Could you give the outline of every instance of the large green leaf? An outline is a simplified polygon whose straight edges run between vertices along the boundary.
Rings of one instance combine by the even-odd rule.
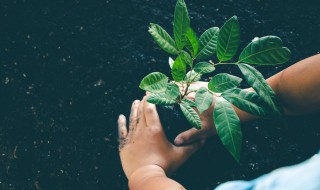
[[[275,36],[267,36],[260,38],[256,38],[249,44],[247,46],[241,53],[239,58],[239,62],[243,62],[251,64],[268,65],[280,64],[284,63],[290,59],[291,55],[291,53],[289,49],[285,47],[282,47],[283,44],[281,39]]]
[[[267,114],[266,109],[265,111],[262,102],[261,104],[260,98],[258,94],[254,92],[246,90],[236,88],[234,89],[230,89],[222,93],[222,97],[231,103],[235,106],[242,110],[257,116],[266,116]]]
[[[174,104],[177,102],[173,99],[169,99],[165,93],[151,93],[149,96],[148,94],[147,101],[150,103],[161,105],[167,105]]]
[[[202,75],[201,74],[196,72],[193,70],[189,71],[186,75],[185,80],[189,82],[189,83],[196,82],[200,80]]]
[[[196,106],[195,102],[190,99],[186,98],[184,98],[183,100],[182,98],[182,103],[187,104],[191,107],[196,107]]]
[[[209,89],[214,92],[222,92],[226,90],[231,89],[236,87],[241,83],[242,79],[238,77],[225,73],[221,73],[216,75],[209,81],[208,85],[208,89]]]
[[[197,55],[196,56],[197,59],[204,59],[208,58],[213,55],[216,51],[217,42],[217,38],[219,33],[219,29],[218,27],[214,27],[207,30],[200,36],[199,41],[199,51]]]
[[[196,64],[194,68],[195,71],[202,74],[210,73],[214,71],[215,69],[215,67],[211,64],[207,62],[200,62]]]
[[[200,114],[201,114],[205,111],[211,106],[213,100],[213,96],[209,91],[208,93],[208,89],[204,87],[202,87],[196,92],[195,99],[196,106]]]
[[[220,138],[222,142],[226,148],[234,158],[235,160],[239,162],[242,143],[242,132],[240,126],[240,120],[230,103],[226,101],[221,98],[218,98],[215,103],[214,110],[214,122],[216,127],[217,133]]]
[[[218,37],[217,48],[217,54],[219,61],[227,61],[231,59],[236,53],[238,49],[240,42],[240,28],[238,20],[236,16],[234,16],[228,20],[222,27],[220,30]]]
[[[180,88],[176,85],[177,84],[169,83],[165,92],[166,97],[169,99],[176,100],[176,98],[179,96],[180,92]]]
[[[271,88],[265,80],[262,74],[257,70],[251,66],[246,64],[238,64],[238,66],[243,74],[245,79],[249,85],[253,88],[260,97],[263,102],[269,107],[275,115],[280,116],[282,115],[282,110],[278,102],[277,101],[275,94]]]
[[[178,54],[178,50],[174,41],[168,33],[160,26],[156,24],[151,23],[149,28],[149,32],[152,36],[158,45],[165,51],[171,54],[176,55]]]
[[[168,82],[168,77],[165,75],[159,72],[155,72],[151,73],[142,79],[141,83],[140,83],[139,87],[144,90],[147,91],[151,92],[156,93],[164,92],[166,90]]]
[[[187,38],[186,44],[186,48],[189,50],[193,57],[197,54],[199,46],[198,38],[197,38],[196,34],[192,28],[190,27],[189,26],[188,32],[186,34],[186,40]]]
[[[180,109],[181,107],[182,112],[190,124],[197,129],[201,129],[201,121],[197,113],[196,112],[190,105],[185,103],[181,103],[180,105]]]
[[[174,17],[174,38],[176,42],[177,46],[179,50],[182,50],[186,43],[186,40],[185,33],[186,35],[190,26],[190,20],[188,14],[187,7],[184,1],[185,0],[178,0],[175,8]]]
[[[173,79],[177,82],[179,82],[183,80],[186,75],[186,64],[181,55],[179,55],[174,62],[171,70]]]

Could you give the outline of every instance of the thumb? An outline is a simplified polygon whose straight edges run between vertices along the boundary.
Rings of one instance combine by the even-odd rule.
[[[205,140],[200,140],[202,141],[198,141],[188,145],[177,147],[184,158],[188,158],[190,156],[198,150],[205,144]]]
[[[201,130],[195,129],[196,128],[192,128],[188,130],[181,133],[175,138],[174,143],[176,145],[181,145],[191,143],[195,141],[203,139]]]

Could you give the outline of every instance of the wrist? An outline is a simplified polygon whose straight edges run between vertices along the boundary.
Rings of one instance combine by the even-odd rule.
[[[143,166],[137,169],[132,173],[128,179],[129,179],[129,189],[133,190],[138,189],[142,189],[143,185],[145,185],[146,182],[152,178],[159,177],[166,177],[166,175],[164,171],[161,167],[157,165],[152,164],[150,165]]]

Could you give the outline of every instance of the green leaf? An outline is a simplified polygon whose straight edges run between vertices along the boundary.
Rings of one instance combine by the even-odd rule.
[[[213,55],[216,51],[217,42],[217,38],[219,33],[219,29],[218,27],[214,27],[207,30],[200,36],[199,43],[199,51],[196,57],[198,59],[205,59]]]
[[[213,96],[209,91],[208,93],[208,89],[204,87],[202,87],[196,92],[195,99],[196,106],[200,114],[201,114],[205,111],[211,106],[213,100]]]
[[[199,45],[198,39],[195,33],[191,27],[189,27],[188,32],[186,34],[186,40],[187,38],[186,44],[186,48],[189,50],[193,57],[195,57],[195,55],[196,55],[198,51]]]
[[[151,73],[142,79],[141,83],[140,83],[139,87],[143,90],[151,92],[156,93],[164,92],[166,90],[168,81],[168,77],[165,75],[159,72],[154,72],[152,73]]]
[[[179,56],[178,56],[174,62],[174,63],[171,70],[173,79],[177,82],[179,82],[183,80],[186,75],[186,65],[185,60],[184,62],[181,55]]]
[[[158,45],[165,51],[171,54],[176,55],[178,54],[178,50],[174,41],[168,33],[160,26],[156,24],[151,23],[148,31],[152,36]]]
[[[268,105],[268,106],[272,111],[275,115],[280,116],[282,115],[282,110],[278,102],[277,101],[275,94],[271,88],[265,80],[262,74],[257,70],[251,66],[246,64],[238,64],[238,66],[243,74],[245,79],[249,85],[253,88],[260,97],[263,102]]]
[[[183,100],[182,98],[182,103],[187,104],[191,107],[196,107],[196,103],[190,99],[186,98],[184,98]]]
[[[240,55],[239,60],[239,62],[243,62],[251,64],[268,65],[282,64],[289,60],[291,56],[291,53],[289,49],[285,47],[282,47],[283,44],[281,39],[279,37],[273,36],[267,36],[260,38],[256,38],[249,44],[244,49]]]
[[[193,62],[191,57],[190,54],[185,51],[182,50],[180,54],[180,56],[184,63],[189,65],[191,68],[193,66]]]
[[[190,124],[197,129],[201,129],[201,121],[198,115],[194,109],[190,106],[188,105],[190,104],[182,103],[181,102],[180,107],[182,111],[182,112]]]
[[[220,73],[222,74],[218,74],[213,77],[208,84],[208,89],[209,89],[214,92],[222,92],[226,90],[231,89],[236,87],[241,83],[242,79],[238,77],[225,73]]]
[[[214,121],[217,131],[217,133],[221,140],[224,145],[237,162],[239,162],[242,143],[242,132],[240,126],[240,120],[230,103],[226,101],[221,98],[218,98],[215,103],[214,110]]]
[[[156,104],[159,105],[166,105],[175,104],[176,102],[175,100],[171,99],[169,99],[165,93],[152,93],[147,97],[147,101],[150,103]]]
[[[167,86],[167,88],[165,92],[166,97],[169,99],[176,100],[176,99],[179,95],[180,94],[180,90],[178,86],[176,84],[170,83]]]
[[[176,42],[178,49],[178,50],[182,50],[186,43],[186,39],[185,34],[187,33],[190,26],[190,20],[188,14],[187,7],[184,1],[185,0],[178,0],[175,8],[174,17],[174,38]]]
[[[246,90],[236,88],[234,89],[230,89],[222,93],[221,96],[228,101],[238,108],[242,110],[257,116],[267,116],[267,113],[262,104],[260,98],[258,94],[254,92]]]
[[[202,75],[201,74],[196,72],[193,70],[189,71],[186,75],[185,80],[189,82],[189,83],[196,82],[200,80]]]
[[[220,31],[218,36],[217,49],[217,55],[220,62],[223,61],[227,61],[231,59],[236,53],[238,49],[240,42],[240,28],[239,23],[236,16],[234,16],[228,20],[222,27]]]
[[[194,68],[195,71],[202,74],[205,74],[213,72],[215,69],[215,67],[211,64],[207,62],[200,62],[196,64]]]

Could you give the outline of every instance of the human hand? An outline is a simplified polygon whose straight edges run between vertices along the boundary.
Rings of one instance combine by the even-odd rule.
[[[185,146],[178,147],[168,142],[164,133],[155,105],[147,102],[145,97],[142,101],[136,100],[132,105],[130,116],[129,132],[126,126],[126,116],[120,115],[118,120],[119,138],[119,149],[122,167],[128,179],[136,170],[145,166],[149,166],[153,165],[160,166],[167,174],[171,174],[173,172],[188,159],[188,157],[194,153],[204,142],[198,142]]]
[[[213,115],[214,104],[217,97],[214,94],[214,99],[211,106],[210,106],[208,110],[205,111],[201,114],[196,110],[200,118],[202,126],[200,130],[193,128],[192,128],[179,134],[175,139],[175,144],[178,145],[188,144],[196,141],[205,139],[216,134],[216,129],[214,124]],[[197,90],[202,87],[208,87],[208,82],[195,82],[190,85],[189,89],[193,91],[193,90]],[[191,92],[185,97],[194,100],[195,98],[195,92]],[[183,87],[180,86],[181,90],[184,91]]]

